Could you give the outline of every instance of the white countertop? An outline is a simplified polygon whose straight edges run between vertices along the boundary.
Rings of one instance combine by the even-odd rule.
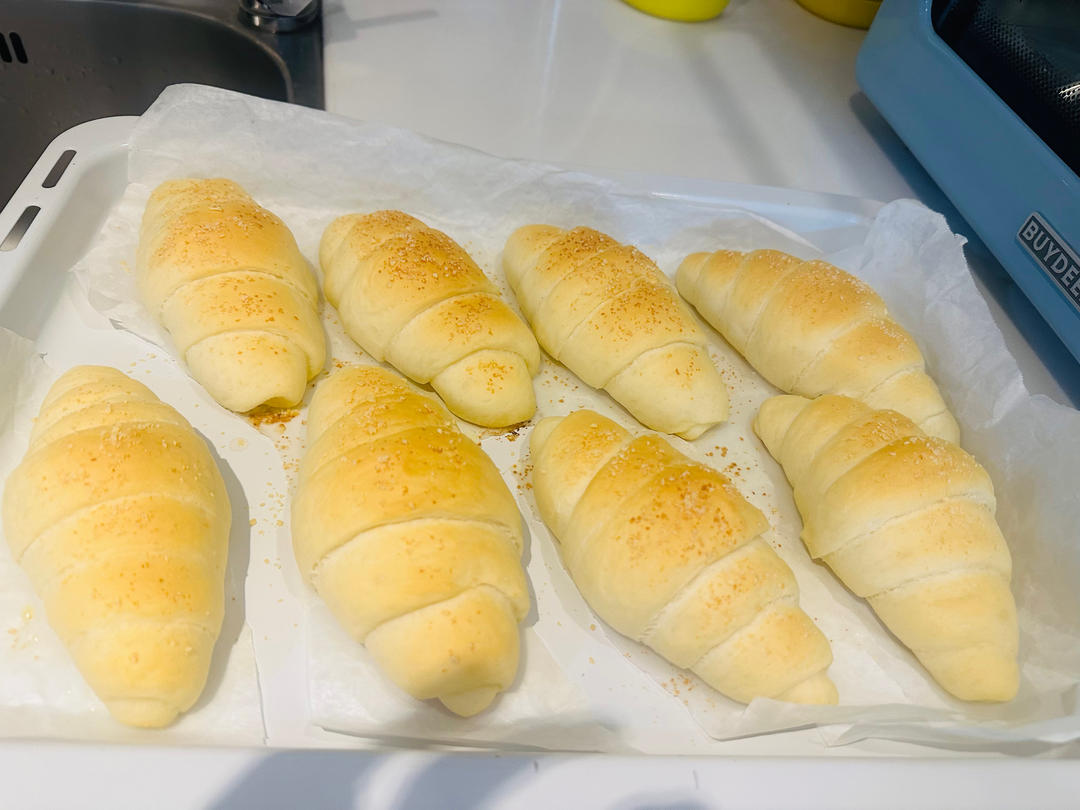
[[[700,24],[680,24],[647,16],[616,0],[540,0],[532,2],[389,0],[345,0],[328,6],[325,19],[327,108],[340,114],[390,123],[506,157],[523,157],[600,171],[619,170],[825,191],[883,200],[912,194],[909,187],[861,122],[852,100],[858,93],[852,66],[865,33],[818,19],[791,0],[735,0],[720,19]]]
[[[1007,768],[992,768],[973,760],[863,760],[858,765],[837,760],[722,758],[449,755],[418,751],[360,756],[350,751],[268,751],[103,746],[93,747],[41,746],[6,757],[0,801],[5,810],[51,810],[58,807],[107,807],[111,810],[349,810],[651,810],[884,810],[929,807],[953,810],[996,810],[1000,808],[1071,808],[1080,782],[1073,764],[1014,759]],[[76,778],[82,802],[48,800],[61,794],[56,782],[71,784]]]

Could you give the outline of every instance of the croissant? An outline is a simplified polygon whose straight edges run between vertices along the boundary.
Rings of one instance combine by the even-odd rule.
[[[302,460],[291,519],[294,549],[300,569],[348,632],[364,644],[384,673],[403,690],[417,699],[438,698],[449,710],[466,717],[482,710],[514,681],[519,659],[519,624],[529,610],[529,595],[520,558],[523,546],[521,518],[512,497],[495,466],[479,447],[458,431],[452,418],[438,402],[414,391],[391,372],[375,367],[351,367],[334,373],[317,387],[308,416],[308,449]]]
[[[676,665],[691,669],[713,688],[740,702],[760,696],[801,703],[836,703],[837,691],[825,672],[833,660],[828,640],[798,605],[798,587],[790,569],[761,536],[769,527],[762,513],[745,500],[721,473],[686,458],[658,436],[632,437],[624,428],[592,411],[580,410],[566,417],[542,419],[533,430],[531,440],[534,491],[543,520],[560,541],[562,559],[586,601],[615,630],[645,644]]]
[[[224,611],[224,579],[231,511],[223,480],[204,442],[180,414],[157,399],[148,389],[110,367],[82,366],[65,373],[50,389],[33,429],[28,453],[6,482],[3,505],[4,530],[14,556],[26,570],[45,607],[49,623],[67,647],[84,678],[119,722],[142,727],[163,727],[192,706],[203,690]]]
[[[539,369],[540,351],[530,330],[499,296],[497,290],[463,248],[443,233],[400,211],[380,211],[366,215],[353,214],[338,218],[327,227],[320,244],[320,257],[327,299],[339,310],[347,333],[374,359],[388,362],[417,383],[430,383],[451,411],[467,421],[495,428],[529,420],[537,408],[531,378]]]
[[[708,353],[704,334],[657,266],[636,248],[624,245],[599,232],[582,227],[567,231],[547,225],[528,225],[512,233],[504,249],[504,271],[543,349],[594,388],[603,388],[645,426],[692,440],[728,417],[727,390]]]
[[[813,397],[824,394],[842,394],[860,399],[874,408],[893,409],[911,418],[927,433],[956,443],[960,431],[933,380],[926,374],[924,358],[912,336],[890,317],[883,301],[869,286],[839,268],[821,261],[804,261],[773,249],[749,252],[722,251],[692,254],[683,261],[676,274],[678,290],[758,372],[783,391]]]
[[[311,268],[300,253],[291,232],[277,217],[254,202],[239,185],[226,179],[188,179],[163,182],[150,196],[142,220],[137,257],[137,282],[144,305],[166,328],[195,379],[224,407],[242,413],[259,406],[288,407],[301,401],[308,380],[321,370],[325,361],[325,338],[317,310],[318,290]]]
[[[865,597],[889,629],[912,651],[942,687],[964,700],[1001,701],[1012,699],[1018,688],[1016,607],[1010,590],[1011,556],[994,517],[996,500],[988,473],[957,445],[925,434],[911,420],[892,410],[875,410],[853,398],[826,395],[812,401],[798,396],[777,396],[763,403],[753,427],[793,484],[795,500],[804,520],[803,539],[812,557],[823,560],[857,596]]]

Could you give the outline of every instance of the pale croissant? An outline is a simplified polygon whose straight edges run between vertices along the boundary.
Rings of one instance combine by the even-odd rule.
[[[143,303],[167,330],[195,379],[224,407],[242,413],[259,406],[288,407],[299,403],[309,379],[321,371],[325,360],[325,337],[317,311],[318,288],[310,266],[300,253],[291,232],[275,215],[258,205],[238,184],[225,179],[165,181],[153,191],[143,215],[137,257],[136,277]]]
[[[496,428],[529,420],[536,408],[532,377],[539,369],[540,351],[530,330],[500,297],[496,289],[463,248],[445,234],[400,211],[381,211],[366,215],[354,214],[338,218],[326,228],[319,251],[327,299],[339,310],[346,332],[375,360],[386,361],[417,382],[431,385],[453,413],[468,421]]]
[[[966,700],[1001,701],[1012,699],[1018,688],[1016,607],[1010,590],[1011,556],[994,516],[996,501],[987,471],[957,445],[925,434],[909,419],[894,411],[876,410],[850,397],[826,396],[811,400],[796,396],[777,396],[763,403],[753,427],[788,476],[804,522],[803,539],[812,557],[823,560],[857,596],[865,597],[889,629],[911,649],[935,679],[952,694]]]
[[[679,291],[761,375],[783,391],[810,397],[831,393],[857,397],[872,407],[894,409],[914,420],[926,433],[956,442],[960,431],[934,381],[927,375],[923,356],[912,336],[891,318],[882,299],[866,284],[836,267],[821,261],[804,261],[776,250],[760,250],[747,253],[724,250],[689,255],[675,274]]]
[[[748,702],[757,696],[802,703],[836,703],[837,691],[825,672],[833,659],[828,641],[798,604],[798,588],[792,572],[761,536],[769,527],[762,513],[745,500],[723,475],[682,455],[659,436],[633,437],[613,421],[583,409],[563,418],[545,418],[534,428],[531,439],[534,491],[542,518],[559,540],[562,559],[586,601],[615,630],[647,645],[677,666],[691,669],[709,685],[737,701]]]
[[[519,659],[519,624],[531,604],[520,556],[523,548],[522,522],[513,499],[490,458],[455,427],[454,420],[438,402],[413,390],[394,373],[377,367],[352,367],[334,373],[317,386],[308,417],[308,449],[301,462],[298,491],[291,510],[294,551],[301,570],[347,631],[365,646],[385,674],[402,689],[417,699],[437,698],[453,712],[467,717],[484,709],[514,681]]]
[[[594,388],[603,388],[645,426],[692,440],[728,417],[727,390],[710,357],[703,332],[658,267],[640,251],[584,226],[568,231],[548,225],[528,225],[512,233],[504,249],[504,271],[543,349]]]
[[[50,389],[34,426],[27,455],[6,482],[3,509],[5,534],[15,558],[22,564],[44,604],[49,623],[67,647],[82,675],[115,718],[131,726],[164,727],[193,705],[203,690],[224,611],[224,580],[231,509],[220,473],[204,442],[183,417],[139,383],[108,367],[82,366],[65,373]]]

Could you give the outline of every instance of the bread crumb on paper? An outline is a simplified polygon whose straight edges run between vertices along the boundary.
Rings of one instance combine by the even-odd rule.
[[[260,428],[266,425],[284,425],[291,421],[299,415],[299,409],[284,409],[258,408],[245,415],[249,422],[256,428]]]

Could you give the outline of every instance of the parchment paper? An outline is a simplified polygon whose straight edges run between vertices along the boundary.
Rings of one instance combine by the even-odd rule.
[[[343,635],[291,568],[287,531],[278,538],[290,595],[307,603],[309,692],[313,719],[324,727],[358,733],[513,742],[568,748],[667,750],[644,730],[641,715],[660,684],[708,734],[720,739],[828,723],[827,738],[838,743],[873,736],[949,744],[1071,740],[1080,735],[1076,690],[1080,675],[1080,542],[1080,502],[1071,491],[1080,471],[1080,413],[1026,391],[1021,375],[969,274],[959,238],[949,231],[942,217],[909,200],[885,205],[860,242],[826,257],[871,283],[917,340],[961,425],[964,445],[989,469],[998,491],[1000,523],[1013,552],[1021,632],[1022,689],[1017,699],[1003,706],[968,705],[949,698],[872,614],[823,567],[812,563],[798,539],[800,525],[787,482],[749,428],[759,403],[776,392],[712,331],[711,352],[731,390],[732,420],[691,443],[672,439],[681,450],[724,471],[772,523],[772,544],[797,573],[803,605],[832,642],[840,707],[801,707],[761,699],[744,708],[606,627],[590,612],[560,563],[555,542],[537,517],[528,479],[527,428],[510,434],[469,429],[500,466],[529,523],[528,569],[537,605],[526,632],[525,675],[496,708],[464,724],[388,689],[359,646]],[[128,190],[89,255],[74,269],[94,305],[120,327],[167,347],[169,343],[136,303],[131,271],[141,205],[152,186],[172,176],[229,176],[292,227],[304,254],[314,261],[322,229],[337,214],[397,206],[456,238],[506,292],[498,256],[507,236],[520,224],[590,225],[641,247],[669,273],[691,251],[775,247],[807,257],[818,255],[810,234],[794,234],[748,213],[629,191],[607,180],[532,163],[503,160],[394,129],[193,85],[169,88],[141,119],[131,145]],[[591,406],[633,429],[642,429],[611,399],[586,387],[564,369],[547,360],[537,382],[539,417]],[[331,307],[325,316],[336,362],[369,362],[342,334]],[[287,471],[302,448],[302,420],[294,420],[277,439]],[[682,723],[682,712],[674,710],[651,723]],[[544,676],[534,678],[532,668],[542,661]],[[602,725],[615,737],[592,733]]]
[[[247,562],[248,528],[246,512],[235,513],[226,576],[226,619],[214,653],[207,685],[196,706],[165,730],[137,730],[116,722],[80,675],[65,647],[48,625],[43,607],[25,574],[13,558],[7,543],[0,539],[0,737],[39,737],[175,744],[220,744],[261,745],[264,734],[251,630],[244,622],[243,601]],[[49,368],[30,341],[0,327],[0,481],[5,481],[25,453],[32,424],[47,390],[65,369]],[[235,493],[235,482],[226,474],[226,483],[235,506],[241,503]]]

